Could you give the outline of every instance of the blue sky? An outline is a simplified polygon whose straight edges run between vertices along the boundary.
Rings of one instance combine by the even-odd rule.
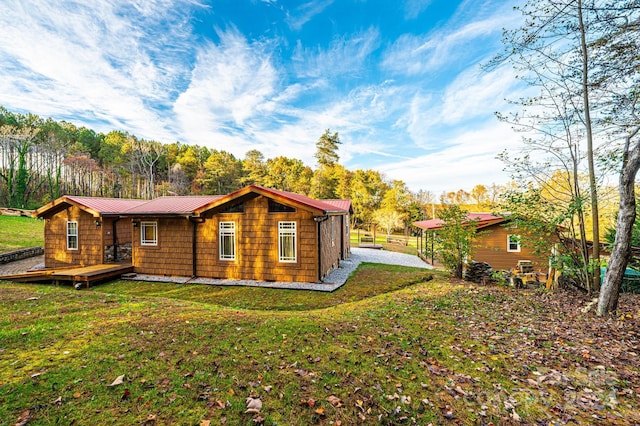
[[[327,127],[341,136],[340,161],[347,168],[377,169],[389,179],[402,179],[413,190],[431,190],[437,195],[446,190],[469,189],[476,184],[504,183],[509,180],[496,156],[502,149],[519,146],[519,136],[495,118],[493,112],[507,108],[504,98],[517,98],[519,87],[509,66],[485,73],[479,67],[501,49],[501,28],[516,26],[520,19],[509,0],[332,0],[292,1],[270,0],[208,0],[70,1],[4,0],[0,23],[0,105],[17,112],[29,112],[101,131],[124,130],[144,138],[166,142],[181,141],[226,150],[241,158],[250,149],[259,149],[268,159],[280,155],[298,158],[313,167],[316,141]]]

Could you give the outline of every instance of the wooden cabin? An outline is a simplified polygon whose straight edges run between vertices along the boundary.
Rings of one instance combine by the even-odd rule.
[[[85,266],[113,262],[125,262],[131,260],[132,222],[130,218],[119,217],[121,213],[146,201],[139,200],[70,196],[63,196],[35,211],[34,216],[45,220],[44,237],[45,268],[56,268],[70,266]]]
[[[349,218],[353,211],[349,200],[317,200],[298,194],[251,185],[225,196],[163,197],[137,203],[116,213],[117,223],[128,224],[132,250],[131,260],[136,273],[153,275],[300,282],[319,282],[350,255]],[[42,214],[46,214],[57,223],[57,232],[45,232],[45,253],[49,249],[52,259],[70,257],[80,250],[83,254],[82,266],[103,259],[104,255],[86,256],[110,240],[96,227],[95,212],[72,211],[82,220],[78,220],[77,242],[63,232],[70,216],[66,209],[43,209]],[[68,249],[69,237],[72,245],[77,244],[77,249]],[[103,238],[100,243],[91,243],[97,237]],[[118,237],[125,232],[118,229]],[[64,202],[56,200],[58,206]]]
[[[470,260],[489,263],[494,270],[510,270],[515,268],[519,261],[532,261],[536,271],[546,273],[549,265],[549,258],[537,255],[523,243],[527,237],[522,231],[518,230],[517,226],[506,217],[497,216],[487,213],[469,213],[469,220],[476,220],[478,235],[474,243],[469,261]],[[430,240],[435,232],[442,227],[443,221],[439,219],[414,222],[414,226],[423,230],[422,249],[429,246]]]

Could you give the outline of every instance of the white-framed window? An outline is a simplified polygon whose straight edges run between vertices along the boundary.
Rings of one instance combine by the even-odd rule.
[[[519,252],[521,251],[520,240],[520,235],[512,234],[511,234],[507,236],[507,251],[510,252]]]
[[[70,250],[78,250],[78,221],[67,221],[66,227],[66,231],[67,249]]]
[[[219,260],[236,260],[236,231],[235,222],[219,222]]]
[[[140,222],[141,245],[146,246],[157,246],[158,242],[157,226],[157,222]]]
[[[297,260],[296,235],[296,222],[288,221],[278,222],[278,248],[279,262],[290,263],[295,263]]]

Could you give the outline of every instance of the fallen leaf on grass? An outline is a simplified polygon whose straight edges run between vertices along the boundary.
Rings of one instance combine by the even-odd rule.
[[[247,409],[244,413],[258,414],[262,408],[262,401],[258,398],[251,397],[247,397],[246,399],[246,403]]]
[[[322,416],[326,415],[325,414],[325,409],[322,407],[318,407],[320,408],[317,408],[314,412],[319,415]]]
[[[313,398],[308,398],[310,399],[301,399],[300,404],[302,406],[309,406],[307,407],[312,408],[314,407],[316,402]]]
[[[30,411],[26,410],[19,416],[17,421],[14,426],[23,426],[27,424],[30,420],[31,418]]]
[[[142,422],[142,425],[145,426],[150,425],[155,423],[157,419],[156,415],[152,414],[149,414],[146,419]]]
[[[111,387],[123,384],[125,375],[119,375],[111,384],[107,385],[107,386]]]
[[[60,395],[59,397],[52,401],[51,402],[52,405],[61,405],[62,403],[62,398]]]
[[[200,426],[210,426],[211,422],[211,420],[202,420],[200,424]]]
[[[325,399],[333,406],[336,407],[340,407],[342,406],[342,402],[340,399],[333,395],[331,395]]]

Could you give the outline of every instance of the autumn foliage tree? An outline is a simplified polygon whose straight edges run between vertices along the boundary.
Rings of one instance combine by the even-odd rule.
[[[463,269],[465,261],[471,254],[474,241],[476,237],[476,231],[477,221],[470,220],[468,216],[468,212],[457,205],[447,205],[439,211],[438,217],[443,221],[442,226],[435,234],[435,251],[439,259],[446,268],[451,271],[454,276],[461,279],[463,275]]]

